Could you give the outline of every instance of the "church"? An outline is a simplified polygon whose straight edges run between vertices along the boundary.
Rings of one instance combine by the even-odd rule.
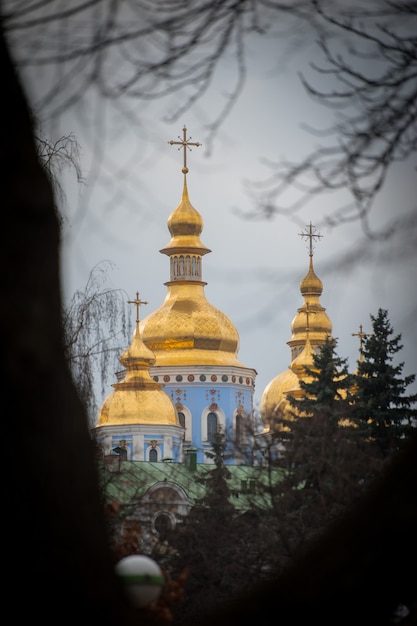
[[[121,369],[111,392],[103,402],[92,434],[109,466],[119,468],[130,460],[130,469],[147,475],[143,496],[163,503],[162,489],[170,490],[169,501],[177,503],[164,513],[170,518],[163,523],[174,523],[176,513],[191,507],[195,484],[186,471],[198,471],[214,462],[208,455],[217,432],[223,433],[231,452],[224,457],[238,488],[243,491],[258,481],[262,456],[253,452],[254,437],[262,443],[276,426],[277,420],[289,408],[285,393],[299,389],[299,379],[305,375],[305,366],[313,364],[313,354],[332,334],[332,324],[320,300],[324,285],[315,273],[313,265],[313,242],[319,237],[311,223],[300,235],[309,240],[309,264],[307,273],[300,283],[300,290],[303,301],[291,323],[291,336],[287,343],[290,349],[290,366],[269,382],[261,396],[260,409],[263,430],[255,423],[254,394],[257,373],[254,368],[241,362],[238,357],[240,337],[232,321],[206,299],[203,275],[203,257],[212,251],[202,242],[203,218],[190,201],[187,185],[187,150],[202,145],[191,141],[184,126],[183,139],[168,142],[183,149],[183,183],[180,203],[168,218],[169,241],[159,252],[169,257],[169,276],[165,300],[157,309],[141,319],[142,307],[147,304],[138,291],[134,300],[128,301],[135,307],[136,321],[131,344],[120,356]],[[154,529],[158,513],[153,506]]]

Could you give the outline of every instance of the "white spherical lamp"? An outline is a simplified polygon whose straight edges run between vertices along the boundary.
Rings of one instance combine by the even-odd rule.
[[[158,598],[161,592],[164,582],[164,578],[161,570],[158,564],[152,559],[144,555],[130,555],[121,559],[116,565],[116,573],[124,583],[128,596],[134,605],[140,607],[145,607]]]

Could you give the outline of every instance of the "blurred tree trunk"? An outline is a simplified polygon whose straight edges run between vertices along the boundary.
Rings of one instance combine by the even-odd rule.
[[[1,266],[3,275],[1,283],[1,380],[3,404],[3,453],[7,461],[3,466],[7,495],[3,508],[6,525],[3,536],[7,548],[3,556],[4,570],[10,595],[17,600],[14,607],[15,615],[42,619],[42,624],[57,623],[63,618],[69,623],[129,624],[128,606],[115,577],[112,556],[108,545],[94,458],[85,411],[77,396],[64,355],[61,310],[59,247],[59,227],[50,183],[37,159],[30,113],[2,35],[0,36],[3,118],[1,137]]]

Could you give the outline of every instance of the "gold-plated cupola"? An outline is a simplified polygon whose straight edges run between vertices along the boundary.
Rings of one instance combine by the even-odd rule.
[[[314,367],[314,351],[310,340],[309,317],[309,308],[307,303],[306,314],[307,323],[305,331],[306,331],[306,340],[303,349],[295,358],[290,365],[291,370],[297,375],[300,380],[307,381],[311,381],[312,377],[310,372]]]
[[[300,380],[307,381],[312,379],[309,370],[314,368],[314,354],[332,334],[332,324],[326,312],[319,299],[323,289],[323,283],[316,275],[313,268],[313,241],[322,237],[310,223],[304,232],[298,234],[303,238],[309,238],[309,268],[307,273],[300,283],[300,291],[304,299],[303,305],[298,309],[291,325],[292,336],[287,343],[291,350],[291,363],[289,367],[270,381],[263,391],[260,402],[260,413],[266,432],[277,427],[280,419],[291,415],[292,410],[287,399],[288,393],[297,398],[303,395],[300,385]]]
[[[155,363],[155,356],[152,352],[144,343],[141,338],[139,324],[139,306],[148,302],[141,301],[137,292],[135,300],[128,302],[136,305],[137,317],[131,345],[121,355],[120,362],[124,369],[125,375],[122,381],[113,384],[114,390],[106,398],[100,410],[96,426],[106,426],[128,424],[180,425],[176,409],[171,399],[163,390],[161,384],[153,380],[149,373],[149,368]]]
[[[317,276],[314,271],[313,264],[313,241],[323,236],[315,230],[311,222],[304,232],[299,233],[300,237],[309,239],[309,268],[305,277],[300,281],[300,291],[304,299],[303,305],[297,309],[297,313],[293,319],[291,326],[292,335],[290,339],[287,343],[291,350],[291,359],[294,360],[301,352],[306,344],[307,334],[306,328],[309,328],[309,338],[313,351],[325,343],[327,337],[330,337],[332,332],[332,324],[326,312],[326,309],[320,304],[320,299],[323,289],[323,283]]]
[[[239,346],[239,334],[229,318],[206,300],[204,288],[207,283],[202,280],[202,257],[212,251],[201,242],[200,235],[203,228],[203,219],[191,203],[189,198],[186,177],[188,170],[186,159],[187,150],[191,150],[191,146],[200,146],[200,142],[191,142],[184,126],[183,138],[178,141],[170,141],[170,145],[179,145],[179,150],[183,149],[184,159],[182,171],[184,178],[181,202],[168,218],[168,228],[171,235],[171,241],[159,251],[170,258],[170,280],[166,283],[167,293],[164,303],[141,322],[141,335],[144,342],[156,356],[155,366],[206,365],[222,365],[244,367],[237,357]]]

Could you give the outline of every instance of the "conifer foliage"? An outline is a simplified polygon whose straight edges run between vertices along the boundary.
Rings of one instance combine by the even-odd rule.
[[[380,308],[376,316],[371,315],[372,327],[373,332],[365,337],[362,350],[362,357],[358,365],[354,398],[353,415],[366,439],[375,445],[380,455],[385,458],[396,452],[417,426],[417,411],[414,407],[417,401],[417,394],[405,395],[407,387],[415,381],[415,374],[402,377],[404,363],[393,364],[394,356],[402,349],[401,340],[401,334],[395,335],[386,310]]]
[[[299,382],[299,389],[287,394],[288,401],[293,411],[276,437],[281,440],[281,453],[276,462],[286,469],[286,477],[280,484],[280,497],[274,504],[281,523],[280,528],[281,542],[289,558],[302,543],[327,527],[358,500],[379,473],[385,459],[391,458],[410,437],[417,424],[416,395],[405,395],[406,388],[416,379],[414,375],[402,377],[403,363],[393,365],[393,357],[401,350],[400,335],[395,336],[386,311],[379,308],[378,315],[372,317],[373,333],[366,336],[356,374],[349,374],[347,360],[336,355],[336,342],[329,338],[313,358],[313,366],[304,365],[305,375]],[[286,555],[280,550],[281,558]]]
[[[339,420],[346,417],[349,413],[349,394],[352,384],[352,379],[348,369],[347,359],[339,357],[336,352],[336,343],[334,339],[328,338],[319,351],[313,355],[313,367],[306,366],[307,380],[300,379],[300,389],[305,392],[300,399],[289,394],[288,398],[291,406],[300,414],[313,417],[319,414],[327,417],[333,428],[337,428]]]
[[[191,510],[169,535],[168,541],[175,554],[169,558],[169,568],[174,579],[187,570],[188,576],[185,582],[184,597],[176,612],[175,624],[193,623],[238,591],[253,584],[248,549],[254,530],[252,523],[234,507],[230,500],[231,491],[228,483],[230,474],[225,463],[226,446],[223,434],[218,432],[212,443],[212,451],[205,453],[213,460],[213,464],[207,465],[207,473],[200,479],[204,486],[204,496],[197,500]]]
[[[284,539],[290,553],[306,539],[321,530],[351,504],[360,492],[359,484],[363,470],[355,444],[355,430],[349,419],[352,378],[348,371],[347,360],[337,356],[335,340],[329,337],[319,352],[313,355],[313,366],[305,366],[307,376],[300,380],[300,389],[292,394],[288,393],[288,401],[294,410],[287,421],[282,441],[282,453],[278,462],[287,469],[286,478],[280,483],[281,497],[276,504],[282,523],[281,534],[286,529],[292,532]]]

